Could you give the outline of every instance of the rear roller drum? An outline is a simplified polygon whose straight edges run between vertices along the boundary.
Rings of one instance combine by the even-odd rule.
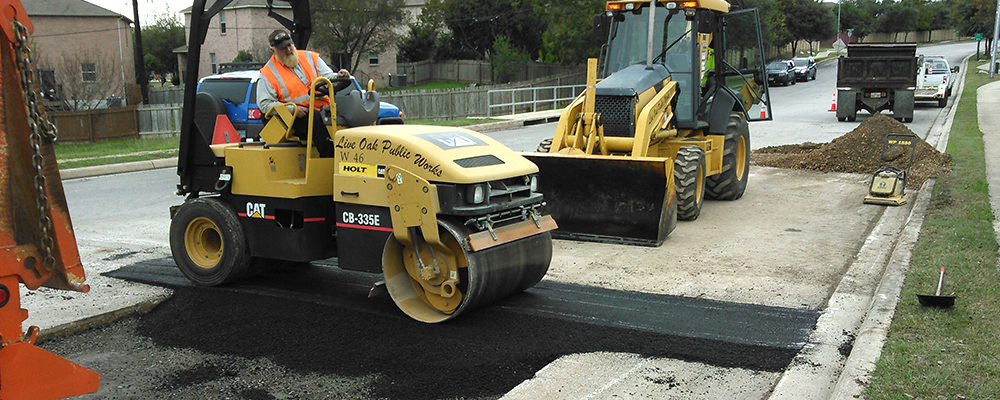
[[[547,271],[552,255],[551,234],[547,232],[502,245],[474,252],[467,246],[465,238],[474,230],[459,223],[439,219],[439,234],[446,248],[436,248],[432,250],[422,238],[415,239],[417,246],[405,245],[392,236],[388,239],[383,252],[383,272],[387,289],[393,300],[402,311],[415,320],[428,323],[442,322],[481,306],[487,305],[503,298],[531,287],[541,280]]]
[[[177,211],[171,220],[170,233],[171,252],[178,267],[189,280],[201,286],[214,286],[242,278],[252,260],[245,235],[234,211],[224,203],[214,198],[199,198],[186,201]]]
[[[710,199],[723,200],[735,200],[741,198],[745,191],[749,173],[749,162],[750,142],[749,127],[743,114],[734,112],[730,114],[725,133],[722,166],[722,172],[706,178],[706,194]]]

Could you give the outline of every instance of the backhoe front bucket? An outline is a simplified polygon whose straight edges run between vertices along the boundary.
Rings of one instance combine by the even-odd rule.
[[[552,233],[555,238],[625,244],[659,246],[676,225],[677,217],[676,191],[673,182],[673,160],[669,158],[648,157],[638,158],[592,155],[568,155],[548,153],[521,153],[539,167],[538,189],[544,196],[546,205],[542,210],[553,217],[560,227]]]

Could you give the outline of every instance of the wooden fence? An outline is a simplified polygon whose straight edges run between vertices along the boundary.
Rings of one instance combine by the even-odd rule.
[[[178,135],[180,131],[182,112],[182,104],[161,104],[139,105],[137,115],[140,135],[144,137],[165,136]]]
[[[138,138],[139,134],[136,115],[137,111],[137,106],[120,107],[81,111],[52,112],[48,114],[50,121],[56,125],[59,135],[57,139],[61,142],[91,142],[115,139]]]

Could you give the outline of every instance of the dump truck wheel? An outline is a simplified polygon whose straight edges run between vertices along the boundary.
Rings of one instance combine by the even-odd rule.
[[[677,219],[688,221],[697,219],[701,211],[705,193],[705,153],[699,146],[682,146],[678,151],[675,161],[674,176],[678,200],[677,211]]]
[[[551,147],[553,139],[554,138],[548,138],[541,141],[536,149],[536,152],[545,153],[551,152],[550,151]]]
[[[252,260],[245,235],[234,211],[227,205],[215,198],[200,198],[186,201],[177,211],[171,222],[170,231],[170,242],[172,255],[182,273],[191,281],[202,286],[215,286],[241,278]]]
[[[473,230],[462,223],[443,220],[438,220],[440,237],[447,248],[446,252],[438,249],[432,257],[424,241],[419,239],[421,249],[416,252],[412,246],[402,244],[393,235],[388,238],[383,253],[383,272],[386,288],[393,300],[402,311],[415,320],[428,323],[443,322],[466,312],[534,286],[546,274],[552,255],[552,242],[550,232],[534,235],[501,245],[473,252],[465,239]],[[442,276],[422,277],[415,266],[418,251],[425,265],[436,257],[441,266]]]
[[[741,198],[746,188],[749,170],[750,137],[748,124],[743,114],[734,112],[730,114],[724,140],[722,167],[722,172],[706,178],[706,194],[710,199],[723,200],[735,200]]]

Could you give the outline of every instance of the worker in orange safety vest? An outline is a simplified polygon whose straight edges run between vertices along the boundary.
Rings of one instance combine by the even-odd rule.
[[[287,31],[278,28],[267,36],[272,54],[270,59],[260,71],[261,75],[268,84],[258,83],[257,94],[258,107],[266,115],[273,107],[294,102],[294,111],[291,105],[286,105],[296,118],[292,127],[298,137],[305,143],[306,137],[300,133],[308,131],[309,89],[312,81],[320,76],[330,79],[350,77],[349,71],[342,69],[335,73],[315,52],[297,49]],[[320,113],[316,112],[314,116],[313,142],[321,157],[333,157],[334,147],[325,130]],[[330,105],[330,96],[321,98],[317,95],[314,105],[317,110]],[[349,86],[351,81],[334,82],[334,89],[330,95]]]

